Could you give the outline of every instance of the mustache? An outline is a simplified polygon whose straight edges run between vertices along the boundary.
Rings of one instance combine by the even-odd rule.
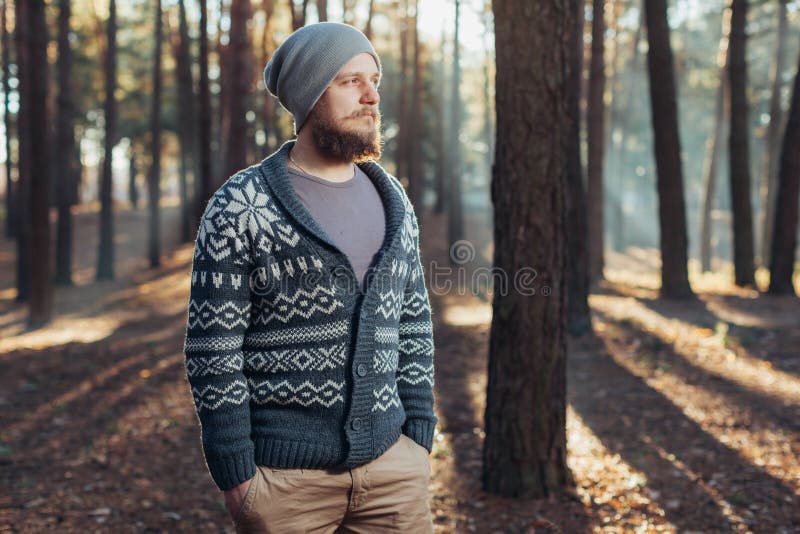
[[[374,119],[376,119],[380,117],[380,113],[378,110],[370,109],[366,109],[368,110],[363,110],[354,114],[353,116],[354,118],[362,116],[370,116]]]

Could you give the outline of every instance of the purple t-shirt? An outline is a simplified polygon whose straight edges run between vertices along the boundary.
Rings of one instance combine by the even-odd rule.
[[[355,166],[354,177],[343,182],[335,182],[302,172],[292,167],[288,168],[289,176],[295,192],[315,220],[340,249],[349,258],[363,291],[369,268],[385,237],[385,215],[383,203],[370,178],[359,167]]]

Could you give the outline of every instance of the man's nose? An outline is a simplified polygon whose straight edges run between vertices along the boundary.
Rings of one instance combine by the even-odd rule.
[[[377,104],[380,100],[380,96],[376,88],[369,84],[367,84],[367,88],[362,95],[362,102],[367,103]]]

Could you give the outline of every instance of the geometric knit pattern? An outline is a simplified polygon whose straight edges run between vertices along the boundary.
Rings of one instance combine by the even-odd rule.
[[[358,280],[347,257],[308,211],[294,191],[287,170],[288,153],[295,141],[289,141],[269,157],[230,176],[208,201],[198,229],[193,258],[184,347],[186,373],[200,426],[203,451],[212,479],[222,491],[254,477],[256,465],[314,469],[359,466],[376,458],[395,443],[401,431],[430,451],[437,419],[433,409],[434,345],[431,311],[420,253],[418,220],[402,184],[373,161],[358,164],[374,185],[385,208],[386,236],[374,259],[366,285]]]

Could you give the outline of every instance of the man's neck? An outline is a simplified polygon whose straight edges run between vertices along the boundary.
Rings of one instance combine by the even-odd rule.
[[[295,143],[290,152],[290,164],[302,171],[320,178],[334,182],[341,182],[350,180],[353,176],[353,163],[330,159],[320,152],[311,139],[299,134]]]

